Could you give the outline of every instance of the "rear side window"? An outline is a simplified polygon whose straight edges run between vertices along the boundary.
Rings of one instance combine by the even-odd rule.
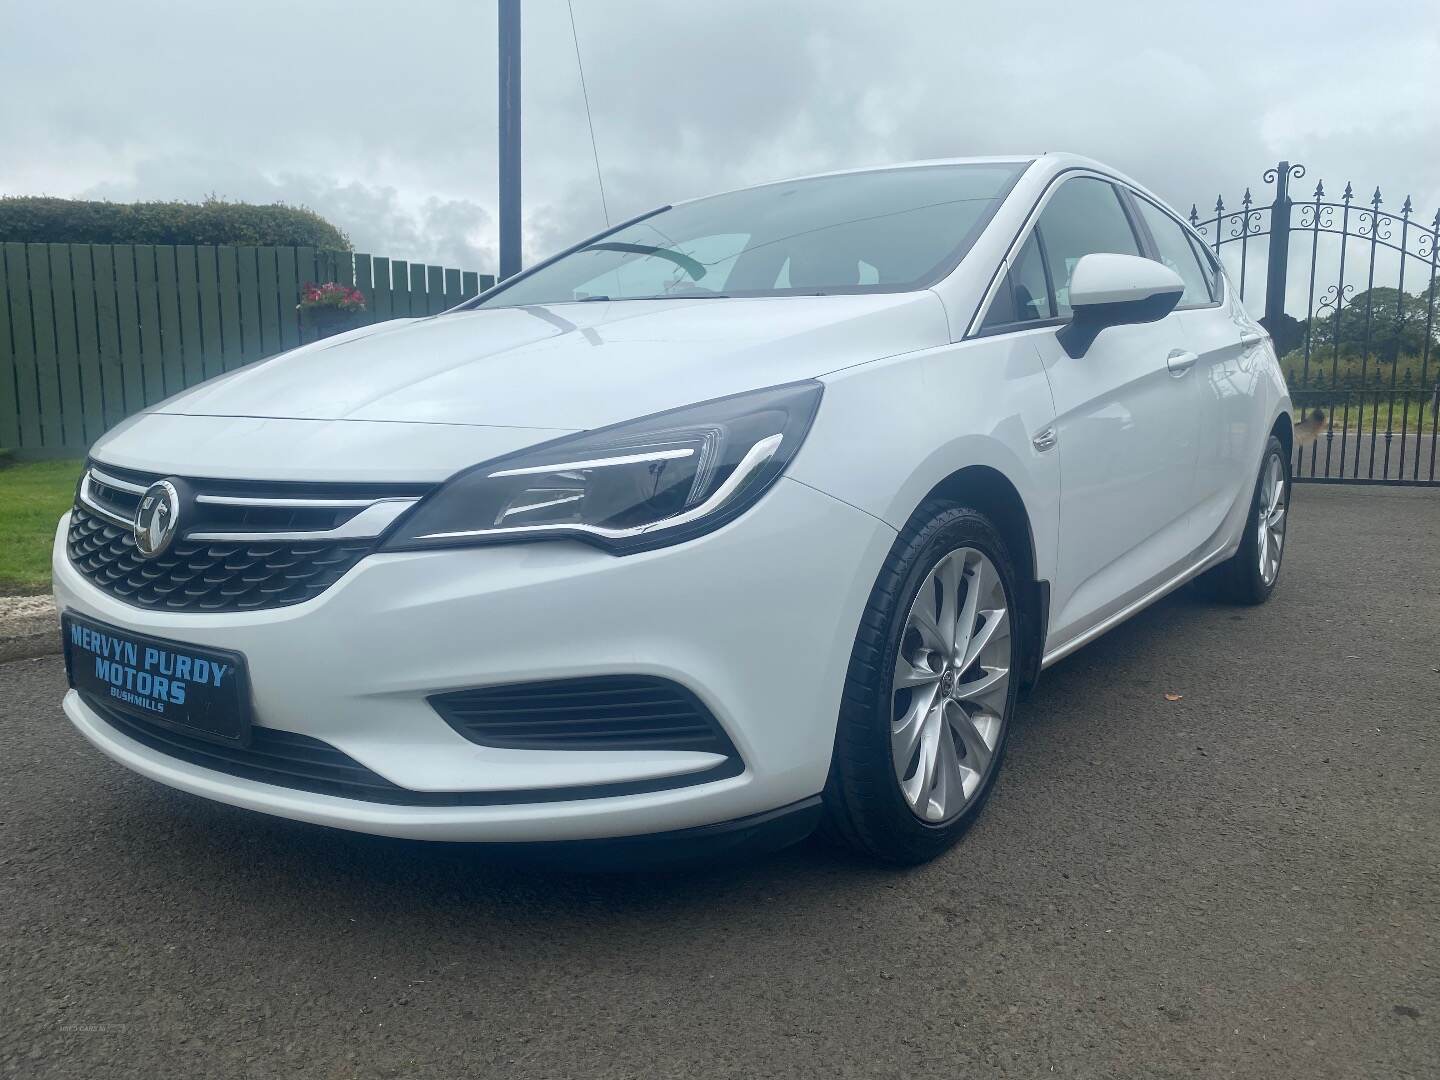
[[[1027,323],[1051,318],[1053,314],[1039,246],[1036,234],[1032,232],[997,291],[981,327],[982,332],[1001,328],[1012,329]]]
[[[1183,227],[1169,215],[1143,198],[1137,197],[1133,200],[1155,243],[1160,262],[1175,272],[1186,285],[1178,306],[1187,307],[1208,305],[1212,299],[1209,280]]]
[[[1078,177],[1063,182],[1042,213],[1037,225],[1053,286],[1058,316],[1067,317],[1073,314],[1068,298],[1071,275],[1081,256],[1094,253],[1141,254],[1140,246],[1114,185],[1091,177]]]

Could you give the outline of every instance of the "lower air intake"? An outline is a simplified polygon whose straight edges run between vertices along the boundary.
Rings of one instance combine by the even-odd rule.
[[[328,743],[301,734],[260,727],[253,728],[248,746],[230,745],[185,733],[155,722],[112,709],[98,699],[87,695],[84,702],[114,729],[149,748],[191,764],[262,783],[368,802],[417,805],[451,805],[460,800],[450,793],[413,792],[393,784]]]
[[[430,705],[462,736],[475,743],[495,748],[545,750],[676,750],[706,752],[734,758],[736,751],[713,716],[692,692],[669,680],[650,676],[616,675],[495,686],[431,696]]]
[[[330,744],[302,734],[258,726],[252,728],[247,746],[226,744],[112,708],[100,699],[86,694],[85,705],[115,731],[159,753],[193,765],[264,784],[373,803],[427,807],[483,806],[556,801],[645,793],[732,777],[742,771],[738,755],[701,772],[679,776],[592,786],[489,792],[414,791],[394,784]]]

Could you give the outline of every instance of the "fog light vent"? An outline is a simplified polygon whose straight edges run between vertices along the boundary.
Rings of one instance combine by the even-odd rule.
[[[685,750],[735,756],[735,750],[715,719],[694,694],[672,681],[650,676],[614,675],[486,687],[432,696],[429,703],[462,736],[475,743],[496,748],[551,750]]]

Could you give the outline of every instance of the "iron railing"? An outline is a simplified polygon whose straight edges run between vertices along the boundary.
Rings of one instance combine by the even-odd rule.
[[[1280,352],[1297,410],[1323,409],[1327,428],[1315,443],[1297,450],[1292,472],[1298,481],[1435,485],[1440,423],[1440,326],[1436,320],[1437,285],[1440,281],[1440,211],[1428,225],[1416,219],[1409,195],[1396,214],[1383,210],[1384,200],[1378,187],[1369,200],[1357,203],[1352,183],[1347,183],[1338,201],[1327,198],[1323,181],[1317,183],[1311,197],[1299,203],[1290,197],[1290,183],[1306,176],[1305,166],[1282,161],[1262,175],[1275,192],[1268,205],[1257,205],[1248,187],[1236,210],[1217,197],[1212,217],[1202,219],[1193,205],[1189,221],[1229,267],[1243,300],[1257,277],[1257,262],[1263,257],[1263,319]],[[1308,267],[1303,290],[1291,289],[1291,262]]]

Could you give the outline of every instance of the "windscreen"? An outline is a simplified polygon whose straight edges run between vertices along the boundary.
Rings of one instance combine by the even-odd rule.
[[[503,287],[473,306],[502,307],[583,301],[722,296],[758,296],[897,291],[927,287],[958,263],[1023,171],[1025,162],[1004,162],[910,167],[797,180],[719,195],[672,207],[603,236]]]

